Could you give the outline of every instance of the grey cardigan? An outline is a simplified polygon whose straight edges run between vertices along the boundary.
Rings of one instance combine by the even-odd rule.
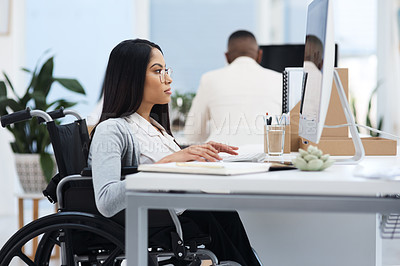
[[[107,217],[111,217],[120,211],[126,208],[125,190],[125,180],[121,182],[121,168],[125,166],[138,166],[138,160],[140,152],[129,123],[123,118],[116,118],[114,119],[109,119],[99,124],[97,127],[91,143],[88,160],[88,164],[92,169],[93,181],[96,204],[100,213]]]

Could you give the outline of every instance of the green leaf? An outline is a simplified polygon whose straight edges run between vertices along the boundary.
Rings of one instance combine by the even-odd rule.
[[[48,95],[55,79],[53,75],[54,62],[53,57],[43,60],[43,55],[39,60],[33,71],[23,68],[23,71],[30,73],[31,77],[30,84],[26,89],[23,96],[20,98],[15,95],[14,89],[8,76],[4,73],[5,80],[0,82],[0,115],[6,114],[12,110],[13,112],[25,109],[28,105],[32,109],[40,109],[44,111],[48,111],[49,107],[58,106],[64,106],[66,109],[76,104],[76,102],[67,101],[61,98],[48,105],[47,101]],[[48,161],[47,150],[50,144],[50,140],[46,126],[38,124],[37,119],[35,118],[28,121],[13,124],[6,127],[14,135],[14,140],[11,144],[13,151],[19,153],[28,153],[47,154],[43,156],[43,165],[47,178],[51,178],[52,171],[46,170],[47,166],[54,162]],[[57,81],[63,86],[72,91],[81,94],[85,94],[83,89],[79,82],[73,79],[58,79]],[[13,97],[10,97],[11,93],[6,90],[10,89],[14,93]],[[46,63],[41,64],[42,60]]]
[[[366,126],[371,127],[372,127],[372,125],[369,114],[366,116]]]
[[[9,78],[5,72],[3,72],[3,74],[6,79],[7,83],[10,87],[11,89],[14,93],[15,95],[15,91],[13,86]]]
[[[64,107],[64,109],[67,109],[76,105],[78,103],[74,102],[70,102],[62,99],[54,101],[50,105],[49,103],[49,108],[55,105],[57,106],[53,109],[58,109],[62,107]]]
[[[0,81],[0,97],[7,97],[7,90],[6,85],[4,81]]]
[[[26,68],[21,68],[21,70],[27,72],[27,73],[31,73],[31,70],[30,70]]]
[[[35,87],[35,85],[37,81],[37,73],[36,75],[37,71],[38,65],[36,65],[34,71],[33,69],[31,80],[29,85],[26,90],[25,96],[24,97],[30,93],[30,89]]]
[[[371,127],[373,127],[371,120],[370,115],[372,108],[372,103],[374,94],[376,94],[378,89],[382,83],[381,81],[378,81],[376,86],[372,92],[371,93],[369,99],[367,108],[366,121],[366,126]],[[379,133],[376,133],[372,131],[370,131],[370,135],[374,137],[379,136]],[[382,123],[383,123],[382,118],[379,121],[380,126],[382,126],[381,122]],[[378,129],[380,129],[379,126],[378,124]]]
[[[31,94],[31,100],[32,98],[35,102],[37,110],[38,109],[44,110],[48,109],[46,107],[46,97],[42,91],[35,91]],[[46,108],[43,109],[39,108],[39,106],[44,107]]]
[[[37,92],[42,92],[46,98],[50,90],[52,84],[54,80],[53,77],[53,72],[54,66],[53,57],[51,57],[44,63],[37,77],[36,83],[34,84],[34,88],[33,90]],[[42,107],[40,106],[36,106],[36,108],[42,109]]]
[[[18,151],[20,150],[17,144],[19,142],[14,142],[10,143],[11,145],[12,151],[15,153],[22,153]]]
[[[12,133],[14,135],[15,141],[12,145],[13,151],[16,153],[33,153],[32,149],[30,148],[32,147],[30,139],[31,139],[29,136],[31,131],[29,127],[29,123],[27,122],[20,122],[22,123],[17,123],[7,127]]]
[[[71,91],[85,95],[85,91],[81,84],[76,79],[58,78],[54,78],[55,81],[59,82],[62,86]]]
[[[379,120],[377,129],[380,130],[382,130],[383,124],[383,118],[382,116]]]
[[[14,112],[19,111],[25,109],[25,106],[23,106],[19,103],[13,99],[1,97],[0,100],[0,110],[6,110],[7,107],[11,108]]]
[[[196,93],[189,92],[187,93],[183,93],[175,92],[175,93],[172,97],[172,105],[173,109],[177,109],[179,112],[185,116],[186,116],[189,111],[192,104],[192,102],[196,94]],[[178,106],[177,101],[180,97],[181,99],[182,105],[180,106]]]
[[[356,105],[356,101],[354,97],[350,97],[350,101],[351,107],[353,114],[355,123],[357,124],[357,114]],[[357,126],[357,131],[360,132],[360,130]]]
[[[41,153],[40,156],[40,164],[42,169],[47,183],[49,183],[53,175],[54,171],[54,163],[52,157],[47,153]]]

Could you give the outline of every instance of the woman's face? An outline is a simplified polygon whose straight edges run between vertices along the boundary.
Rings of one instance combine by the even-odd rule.
[[[161,71],[166,69],[166,66],[164,58],[161,52],[157,49],[153,47],[151,54],[150,62],[147,67],[146,76],[144,87],[143,103],[150,104],[166,104],[170,102],[172,93],[170,84],[172,83],[171,77],[167,74],[165,74],[165,78],[160,76]],[[161,82],[162,79],[165,82]]]

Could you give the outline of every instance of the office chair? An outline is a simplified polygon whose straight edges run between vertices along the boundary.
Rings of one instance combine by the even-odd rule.
[[[59,206],[57,213],[42,217],[28,224],[16,232],[0,250],[0,265],[9,265],[13,259],[18,258],[28,265],[49,265],[51,254],[55,246],[59,246],[61,250],[61,265],[120,265],[125,258],[125,230],[124,226],[125,216],[124,210],[110,218],[105,218],[98,212],[95,202],[93,186],[90,169],[86,169],[87,163],[89,136],[85,120],[74,111],[61,109],[48,113],[38,110],[32,110],[28,109],[1,117],[1,123],[3,127],[36,117],[45,122],[50,136],[58,169],[58,174],[52,180],[44,191],[44,195],[53,203],[58,202]],[[171,232],[170,246],[153,246],[150,238],[149,243],[149,265],[155,266],[162,265],[200,265],[202,259],[210,259],[213,265],[239,265],[233,262],[226,262],[218,264],[218,259],[211,251],[197,247],[210,241],[209,236],[201,236],[188,240],[187,245],[183,240],[181,225],[174,211],[150,210],[149,215],[149,226],[152,227],[152,221],[165,220],[164,224],[169,224],[177,229]],[[40,240],[36,252],[31,260],[23,251],[23,247],[34,238],[39,236]],[[61,125],[57,124],[53,119],[64,117],[66,115],[74,115],[77,119],[73,123]],[[137,169],[132,167],[122,169],[121,175],[136,173]]]

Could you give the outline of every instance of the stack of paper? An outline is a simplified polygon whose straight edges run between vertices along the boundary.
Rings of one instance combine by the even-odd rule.
[[[172,162],[174,163],[156,164],[145,164],[139,165],[138,169],[139,171],[154,172],[163,172],[184,173],[201,174],[224,175],[232,175],[253,173],[266,172],[269,170],[270,164],[268,163],[260,163],[238,162],[190,162],[178,163]]]

